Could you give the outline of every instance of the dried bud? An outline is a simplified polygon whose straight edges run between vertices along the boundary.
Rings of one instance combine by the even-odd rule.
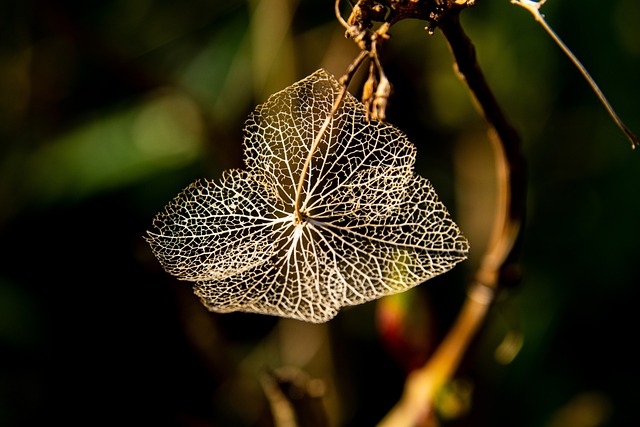
[[[372,107],[371,118],[374,120],[384,121],[386,118],[386,108],[388,100],[391,90],[391,85],[389,81],[384,74],[380,77],[382,77],[377,87]]]
[[[368,78],[363,86],[362,101],[365,107],[367,122],[371,117],[372,106],[375,98],[375,94],[377,83],[378,83],[375,74],[372,69]]]

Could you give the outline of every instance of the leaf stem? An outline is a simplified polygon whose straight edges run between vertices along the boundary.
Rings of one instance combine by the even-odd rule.
[[[617,114],[595,81],[580,61],[566,45],[548,24],[539,10],[546,0],[535,1],[527,0],[511,0],[511,3],[522,7],[531,12],[535,19],[544,29],[569,58],[578,69],[587,81],[618,127],[620,128],[630,141],[633,149],[640,146],[640,138],[631,131],[624,123]]]
[[[356,71],[362,63],[364,59],[368,57],[371,52],[363,50],[353,62],[351,63],[346,72],[340,79],[342,86],[335,99],[332,108],[315,137],[308,154],[300,175],[297,186],[295,203],[294,220],[297,224],[304,222],[305,218],[301,210],[302,206],[302,189],[314,154],[328,127],[333,120],[335,115],[341,104],[347,91],[348,85]]]

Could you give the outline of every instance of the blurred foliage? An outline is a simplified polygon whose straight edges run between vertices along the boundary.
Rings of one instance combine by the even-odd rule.
[[[199,177],[217,177],[222,169],[241,166],[242,124],[248,112],[271,93],[323,66],[340,76],[357,52],[333,17],[333,2],[299,0],[201,1],[8,1],[0,3],[0,374],[0,426],[22,426],[56,422],[71,425],[269,426],[271,416],[258,378],[266,367],[296,366],[325,382],[327,413],[335,426],[374,425],[398,399],[409,358],[388,347],[390,331],[400,338],[405,331],[382,329],[385,320],[407,318],[401,307],[412,307],[428,325],[408,328],[428,334],[419,344],[419,357],[428,357],[428,345],[444,334],[462,301],[465,283],[482,252],[492,216],[493,172],[485,124],[453,70],[451,57],[440,33],[428,37],[420,21],[405,21],[394,26],[380,54],[394,88],[387,119],[405,131],[418,148],[418,172],[429,178],[472,243],[472,259],[452,272],[410,292],[402,303],[368,304],[347,310],[327,325],[311,325],[243,314],[213,315],[200,306],[186,283],[177,283],[160,269],[142,238],[154,214],[185,185]],[[527,12],[501,0],[483,0],[463,14],[463,24],[476,45],[479,61],[506,112],[523,136],[529,172],[529,207],[523,256],[523,282],[499,301],[458,373],[466,390],[463,405],[447,398],[447,407],[465,406],[467,413],[442,423],[451,426],[624,426],[636,423],[640,356],[634,342],[640,274],[638,261],[640,161],[577,72]],[[640,7],[635,0],[549,0],[543,9],[549,23],[582,60],[630,128],[640,132],[637,104],[640,97]],[[522,349],[510,365],[500,365],[493,356],[502,339],[514,330],[524,337]]]

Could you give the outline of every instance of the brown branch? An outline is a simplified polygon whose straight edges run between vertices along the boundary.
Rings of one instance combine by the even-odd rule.
[[[476,279],[480,283],[491,288],[514,284],[519,278],[516,271],[517,246],[516,242],[519,238],[526,211],[526,178],[525,163],[521,148],[521,142],[518,134],[508,121],[486,81],[477,61],[475,49],[471,41],[465,33],[460,23],[459,14],[455,13],[450,15],[439,25],[450,46],[456,62],[457,70],[470,89],[488,122],[492,126],[494,133],[492,139],[495,148],[500,199],[498,209],[498,213],[491,240]]]
[[[362,48],[368,47],[366,35],[373,21],[383,21],[387,27],[402,19],[409,18],[422,19],[428,21],[427,30],[431,34],[437,26],[441,29],[451,48],[459,75],[466,83],[491,128],[490,136],[494,148],[498,186],[498,197],[492,233],[480,266],[469,288],[466,300],[457,319],[445,338],[425,365],[411,373],[407,378],[402,398],[380,423],[379,427],[396,427],[422,425],[430,418],[434,397],[455,372],[462,358],[485,318],[498,290],[519,281],[517,262],[517,249],[525,214],[526,186],[525,164],[519,135],[509,123],[487,83],[477,61],[475,48],[461,26],[459,16],[461,11],[474,4],[475,0],[358,0],[348,21],[341,20],[348,33]],[[386,8],[387,14],[383,13],[381,7]]]
[[[437,24],[447,39],[454,57],[458,73],[463,78],[492,128],[491,137],[495,153],[498,190],[497,208],[490,240],[480,266],[468,291],[468,295],[461,311],[450,331],[429,360],[423,367],[411,373],[406,382],[403,395],[397,404],[380,423],[381,427],[394,427],[418,425],[428,419],[432,408],[434,397],[455,372],[468,347],[482,323],[497,291],[503,287],[512,285],[519,280],[517,265],[518,245],[525,213],[526,189],[525,164],[519,135],[509,123],[488,85],[478,64],[474,46],[463,30],[459,18],[460,8],[450,10]]]

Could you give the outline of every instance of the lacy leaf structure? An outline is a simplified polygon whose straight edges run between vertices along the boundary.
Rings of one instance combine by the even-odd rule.
[[[217,312],[244,311],[291,318],[317,323],[332,319],[340,309],[404,291],[450,269],[467,256],[468,243],[427,180],[414,173],[415,149],[402,132],[387,123],[367,121],[363,104],[347,93],[314,152],[309,153],[313,142],[330,112],[341,87],[335,78],[323,69],[273,95],[253,112],[246,122],[244,147],[246,170],[227,170],[218,181],[199,180],[187,187],[156,216],[148,240],[154,253],[166,271],[180,279],[194,283],[194,291],[209,310]],[[301,187],[300,217],[295,215],[296,193],[305,162],[310,155],[311,161]]]

